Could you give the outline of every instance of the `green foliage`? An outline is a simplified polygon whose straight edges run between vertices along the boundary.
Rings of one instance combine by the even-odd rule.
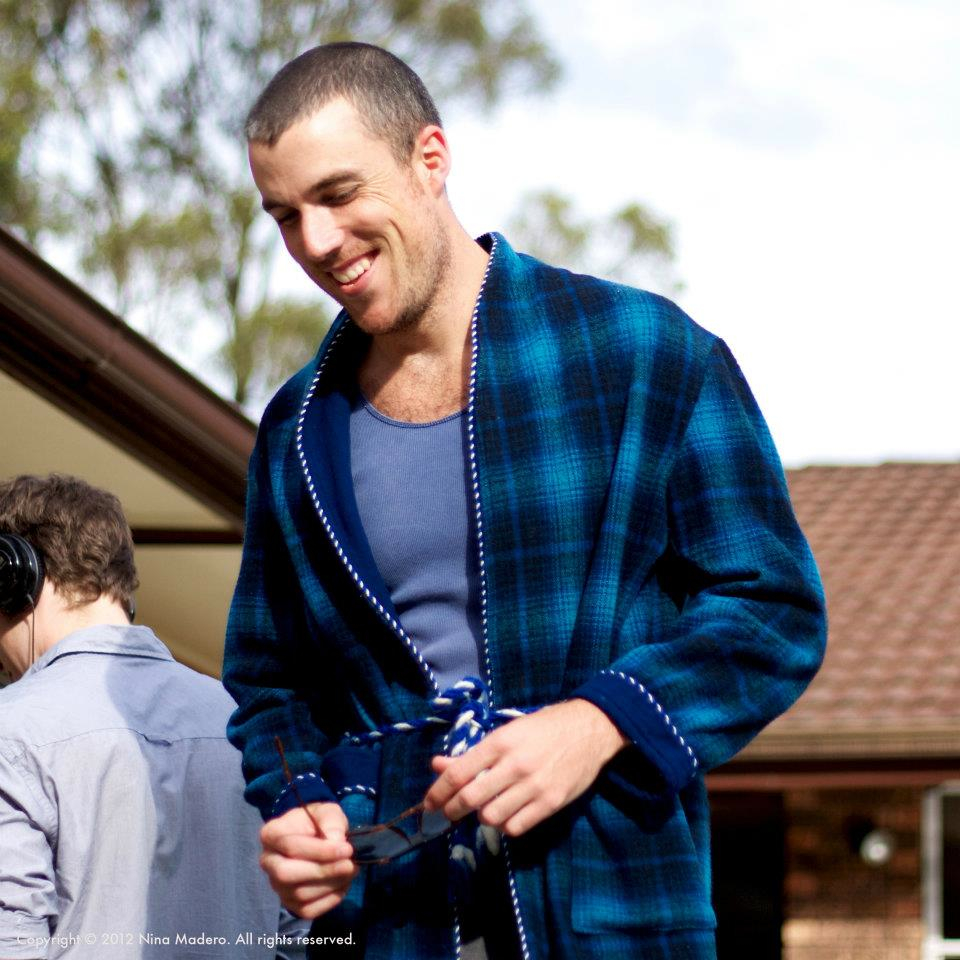
[[[639,203],[632,202],[601,218],[591,219],[577,213],[570,199],[552,190],[544,190],[525,195],[509,226],[512,241],[521,249],[549,263],[670,294],[677,293],[683,285],[672,276],[672,266],[675,256],[672,226],[658,218]]]
[[[17,223],[28,239],[34,243],[40,228],[41,219],[39,189],[35,181],[21,175],[20,157],[31,131],[46,105],[44,91],[36,75],[35,65],[38,54],[38,42],[32,23],[15,0],[0,0],[0,21],[5,26],[0,32],[0,222]]]
[[[521,249],[551,264],[570,267],[583,262],[591,237],[591,224],[577,217],[570,199],[551,191],[543,191],[525,196],[509,227],[511,236]]]
[[[266,302],[241,317],[233,336],[222,346],[217,359],[224,369],[235,377],[238,402],[242,404],[251,396],[262,395],[305,363],[316,351],[328,324],[327,318],[316,304],[285,298]]]
[[[357,39],[385,45],[422,74],[441,104],[456,96],[490,108],[508,91],[545,89],[557,78],[559,68],[516,0],[315,0],[0,0],[0,219],[42,250],[54,240],[69,244],[85,284],[117,310],[163,337],[214,323],[223,346],[216,355],[229,371],[236,400],[254,404],[312,352],[327,320],[322,304],[268,300],[270,267],[277,244],[275,227],[260,211],[246,168],[241,131],[243,118],[254,97],[283,63],[318,42]]]

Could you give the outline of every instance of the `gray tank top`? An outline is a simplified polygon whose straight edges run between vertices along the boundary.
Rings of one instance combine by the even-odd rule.
[[[434,672],[442,691],[467,675],[480,677],[481,628],[478,551],[469,494],[466,417],[462,412],[427,424],[397,422],[378,411],[359,394],[353,402],[350,423],[351,471],[359,514],[373,555],[404,628]]]

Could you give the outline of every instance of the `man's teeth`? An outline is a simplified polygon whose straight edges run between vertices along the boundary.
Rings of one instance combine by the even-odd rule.
[[[332,275],[338,282],[342,284],[355,281],[359,277],[368,270],[371,264],[368,258],[363,258],[344,271],[331,271]]]

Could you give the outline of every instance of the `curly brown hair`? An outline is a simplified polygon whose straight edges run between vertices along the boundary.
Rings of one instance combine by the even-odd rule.
[[[45,476],[23,475],[0,482],[0,532],[16,534],[27,540],[42,556],[47,577],[74,603],[80,604],[94,601],[104,594],[121,603],[125,610],[132,610],[133,595],[139,585],[135,564],[132,535],[118,497],[77,477],[59,474]]]

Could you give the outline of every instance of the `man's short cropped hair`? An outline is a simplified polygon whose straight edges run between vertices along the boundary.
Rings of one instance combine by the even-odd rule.
[[[72,602],[79,604],[94,601],[104,594],[121,603],[125,610],[132,610],[133,596],[139,584],[135,563],[132,534],[117,497],[76,477],[58,474],[45,476],[23,475],[0,482],[0,533],[12,533],[22,537],[41,553],[47,578]]]
[[[282,67],[265,88],[250,111],[245,126],[246,140],[273,146],[288,128],[316,112],[332,100],[343,97],[355,107],[368,132],[388,143],[398,163],[409,162],[418,134],[428,125],[442,125],[437,108],[419,76],[397,57],[382,48],[358,42],[343,42],[322,45],[307,51]]]

